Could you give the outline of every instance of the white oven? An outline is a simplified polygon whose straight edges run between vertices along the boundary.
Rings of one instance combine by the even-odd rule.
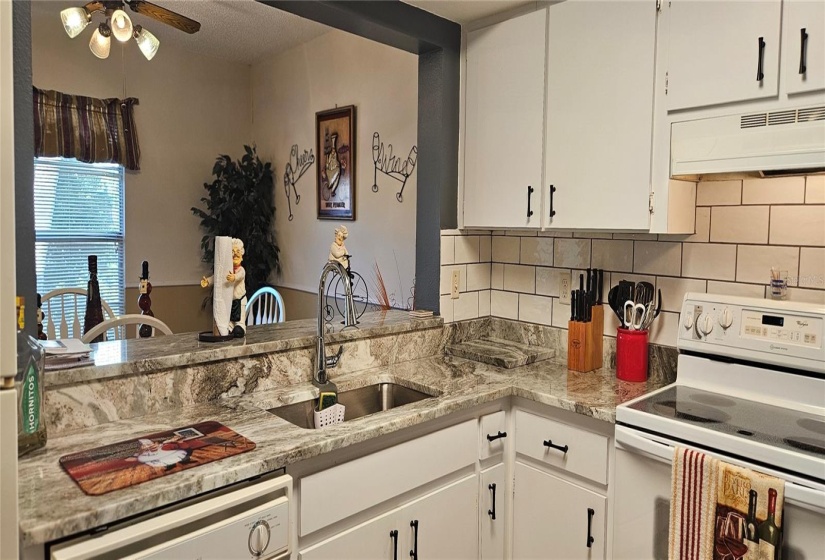
[[[47,546],[47,557],[53,560],[115,560],[271,560],[288,558],[290,551],[290,501],[292,490],[292,478],[287,474],[240,483],[231,489],[216,492],[200,499],[194,499],[127,523],[60,543]]]
[[[682,308],[678,344],[680,350],[676,383],[617,407],[615,479],[613,510],[613,559],[667,559],[673,452],[676,446],[696,449],[726,462],[772,475],[785,480],[785,500],[783,518],[783,560],[825,560],[825,347],[821,338],[825,321],[825,306],[695,294],[687,294]]]

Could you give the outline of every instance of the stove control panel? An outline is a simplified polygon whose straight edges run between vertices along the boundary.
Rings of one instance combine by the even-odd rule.
[[[708,354],[716,354],[752,361],[782,365],[825,372],[825,306],[798,302],[776,301],[728,296],[688,293],[683,302],[677,345],[680,349],[693,350]]]

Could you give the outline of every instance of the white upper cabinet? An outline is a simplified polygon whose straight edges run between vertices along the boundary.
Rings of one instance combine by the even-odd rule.
[[[611,1],[569,0],[549,6],[549,21],[547,57],[547,117],[545,182],[546,212],[544,218],[547,226],[554,229],[649,229],[649,205],[657,11],[655,1]]]
[[[825,0],[784,0],[783,77],[786,81],[787,92],[791,94],[821,90],[825,89]]]
[[[667,103],[669,111],[773,97],[778,95],[779,78],[780,28],[782,0],[670,0],[670,30]]]
[[[541,220],[541,207],[545,68],[546,12],[542,10],[467,34],[466,108],[463,223],[465,227],[539,227]]]

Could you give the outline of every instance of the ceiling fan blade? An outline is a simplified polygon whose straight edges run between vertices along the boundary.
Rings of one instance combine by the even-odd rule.
[[[200,23],[170,10],[144,0],[125,0],[132,11],[154,19],[190,34],[196,33],[200,28]]]

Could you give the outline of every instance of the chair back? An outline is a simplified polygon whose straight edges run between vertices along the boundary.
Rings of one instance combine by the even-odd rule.
[[[61,288],[50,291],[41,297],[41,307],[43,314],[44,330],[48,340],[54,340],[58,338],[81,338],[83,326],[80,317],[85,314],[87,292],[86,288]],[[105,319],[110,319],[116,316],[107,302],[102,299],[102,307]]]
[[[125,333],[125,325],[136,324],[145,324],[150,326],[166,335],[171,335],[172,331],[164,322],[152,316],[137,314],[128,314],[105,320],[91,329],[86,334],[81,337],[81,341],[88,344],[101,334],[105,333],[113,328],[116,334],[115,340],[122,338],[122,334],[118,334],[121,330]]]
[[[280,323],[285,321],[285,311],[283,298],[278,291],[271,287],[265,286],[256,291],[251,298],[248,299],[246,307],[246,326],[265,324]]]

